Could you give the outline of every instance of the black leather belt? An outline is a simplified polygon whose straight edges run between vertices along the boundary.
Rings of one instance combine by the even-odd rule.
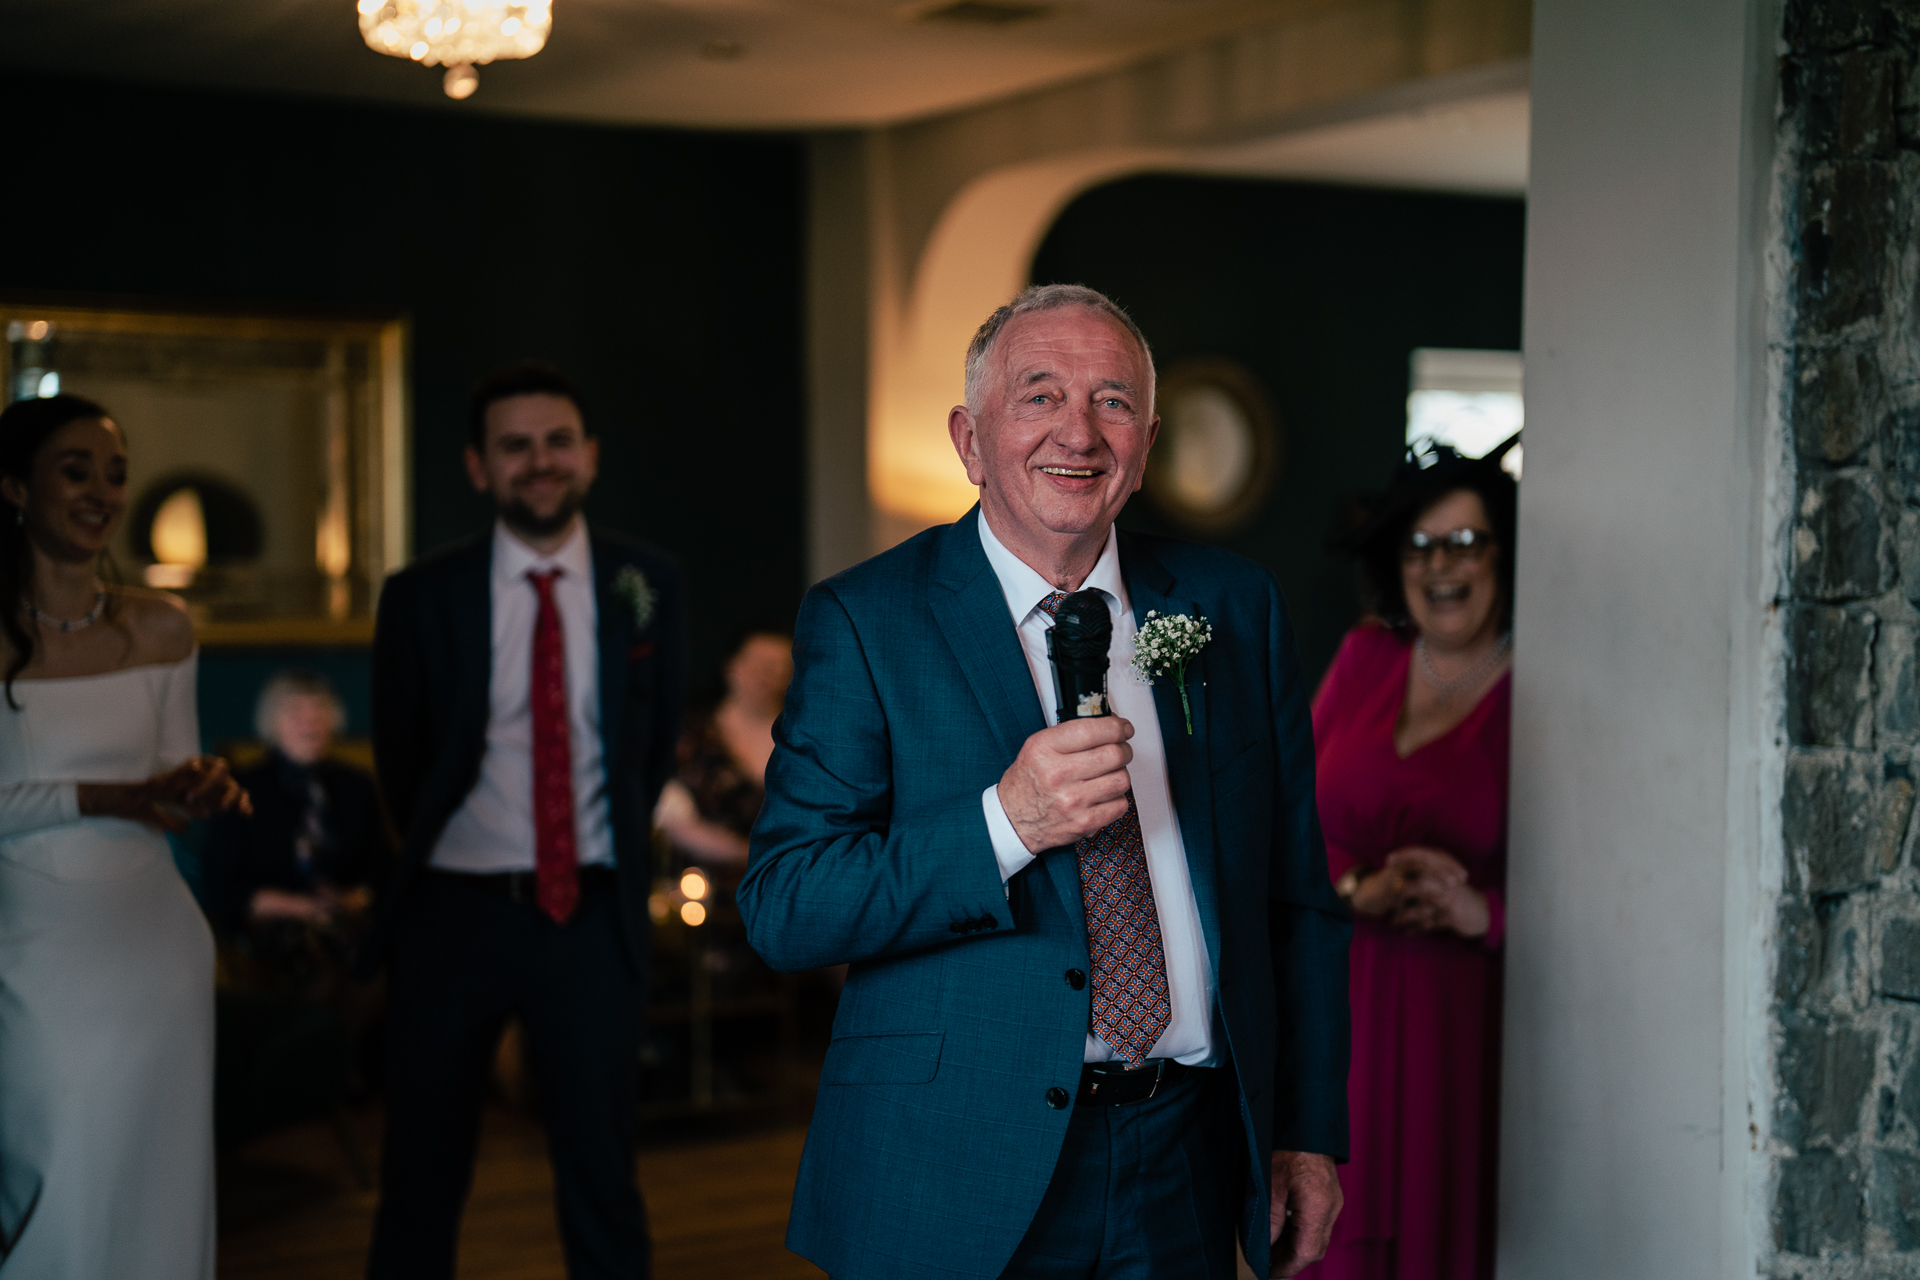
[[[1171,1088],[1181,1079],[1202,1069],[1184,1066],[1171,1059],[1151,1059],[1139,1069],[1127,1069],[1124,1062],[1084,1063],[1076,1101],[1078,1105],[1128,1105],[1149,1099]]]
[[[493,873],[469,873],[429,868],[429,874],[455,884],[500,896],[519,904],[537,905],[538,897],[537,871],[523,870]],[[613,868],[597,864],[578,868],[579,887],[583,895],[613,886],[617,873]]]

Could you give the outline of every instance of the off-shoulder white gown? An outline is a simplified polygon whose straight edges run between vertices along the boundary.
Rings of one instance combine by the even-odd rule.
[[[210,1279],[214,1274],[212,1119],[213,951],[211,935],[158,830],[129,821],[78,817],[75,783],[141,781],[198,753],[194,656],[179,663],[136,667],[96,676],[15,682],[16,712],[0,701],[0,1280]]]

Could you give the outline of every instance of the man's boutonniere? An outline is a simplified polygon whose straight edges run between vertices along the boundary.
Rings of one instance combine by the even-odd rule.
[[[1155,676],[1172,674],[1179,688],[1188,734],[1192,734],[1191,711],[1185,676],[1187,666],[1211,639],[1212,631],[1208,619],[1202,616],[1197,619],[1187,615],[1161,615],[1151,609],[1134,639],[1134,653],[1130,664],[1142,683],[1152,685]]]
[[[613,579],[612,588],[615,596],[631,608],[636,631],[646,630],[654,615],[657,593],[651,586],[643,572],[633,565],[625,565],[620,568]]]

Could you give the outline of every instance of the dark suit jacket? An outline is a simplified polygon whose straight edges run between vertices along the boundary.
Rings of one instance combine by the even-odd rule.
[[[265,887],[308,893],[314,887],[303,879],[295,849],[307,803],[304,792],[293,787],[285,758],[271,751],[265,760],[234,775],[251,796],[253,813],[250,817],[231,810],[210,820],[204,847],[205,884],[211,913],[222,932],[235,935],[246,927],[248,910],[255,890]],[[326,797],[331,845],[314,859],[313,876],[336,887],[379,886],[391,873],[393,849],[372,781],[360,768],[325,758],[311,767]]]
[[[778,970],[850,963],[795,1196],[788,1245],[842,1280],[998,1276],[1030,1222],[1052,1175],[1072,1111],[1047,1105],[1048,1090],[1077,1087],[1092,995],[1062,979],[1068,969],[1090,970],[1078,867],[1071,849],[1049,851],[1002,887],[980,800],[1045,720],[1003,594],[979,541],[976,511],[814,587],[797,623],[795,677],[780,721],[749,870],[737,894],[754,947]],[[1351,919],[1330,888],[1315,805],[1312,728],[1284,605],[1269,572],[1218,549],[1122,535],[1119,552],[1134,611],[1207,615],[1215,637],[1186,673],[1194,727],[1189,737],[1172,677],[1155,681],[1156,706],[1216,994],[1216,1044],[1237,1072],[1251,1171],[1221,1191],[1236,1198],[1248,1260],[1264,1276],[1268,1261],[1266,1158],[1273,1147],[1346,1155],[1347,956]]]
[[[380,597],[374,648],[373,732],[378,780],[401,841],[401,854],[382,918],[382,943],[406,906],[408,891],[427,862],[443,828],[478,780],[485,745],[492,661],[490,595],[492,530],[418,561],[389,578]],[[684,694],[686,608],[683,576],[678,563],[647,544],[593,529],[589,535],[597,598],[601,724],[625,942],[639,972],[645,973],[651,926],[649,916],[651,812],[659,792],[673,772]],[[634,606],[614,593],[615,575],[631,564],[657,593],[653,615],[644,629],[636,628]]]

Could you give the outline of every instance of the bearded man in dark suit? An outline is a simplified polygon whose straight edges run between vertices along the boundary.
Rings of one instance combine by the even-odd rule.
[[[739,901],[755,947],[778,969],[850,964],[796,1191],[788,1244],[842,1280],[1027,1277],[1232,1280],[1236,1237],[1258,1273],[1291,1276],[1322,1254],[1341,1198],[1333,1162],[1345,1158],[1349,915],[1330,889],[1315,807],[1312,728],[1285,607],[1270,572],[1218,549],[1118,534],[1113,521],[1140,481],[1155,432],[1152,359],[1138,327],[1108,298],[1074,285],[1031,289],[985,322],[967,354],[967,403],[951,410],[949,433],[981,501],[965,516],[814,587],[801,607],[790,687]],[[1109,717],[1057,722],[1047,636],[1066,593],[1084,590],[1110,613]],[[1127,669],[1135,633],[1154,615],[1210,620],[1213,636],[1184,671],[1143,687]]]
[[[378,778],[404,845],[383,932],[389,967],[390,1048],[382,1194],[367,1273],[382,1280],[452,1280],[460,1214],[469,1186],[488,1066],[507,1019],[518,1019],[542,1103],[569,1276],[632,1279],[650,1274],[650,1241],[635,1172],[635,1117],[649,950],[650,812],[674,765],[684,686],[684,595],[679,567],[655,549],[587,526],[579,510],[596,473],[598,450],[573,387],[551,367],[524,364],[484,380],[473,393],[466,467],[474,488],[493,497],[498,520],[488,533],[421,560],[388,580],[379,604],[374,660],[374,737]]]

